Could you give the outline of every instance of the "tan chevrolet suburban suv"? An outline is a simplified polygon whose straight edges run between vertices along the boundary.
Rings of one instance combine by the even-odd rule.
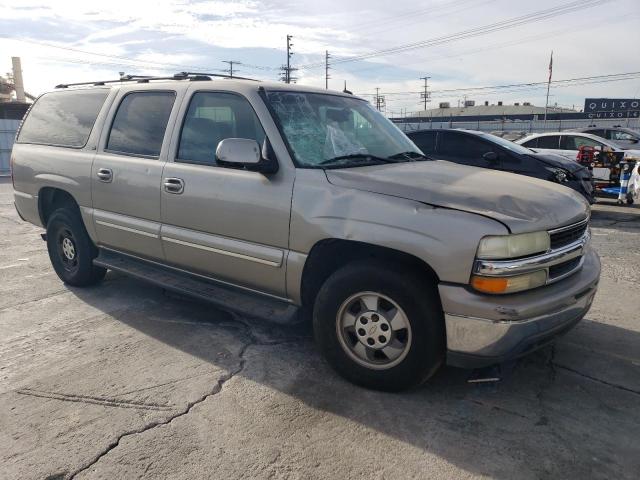
[[[376,389],[399,390],[425,381],[445,362],[466,368],[490,365],[528,353],[570,329],[587,313],[596,292],[601,263],[589,243],[589,205],[571,189],[540,180],[430,159],[367,102],[351,95],[298,86],[184,73],[167,79],[135,77],[89,84],[63,85],[37,99],[22,124],[12,154],[15,207],[24,220],[46,228],[47,248],[55,271],[70,286],[98,284],[109,268],[251,315],[283,322],[295,319],[300,311],[312,315],[316,342],[331,365],[348,380]]]

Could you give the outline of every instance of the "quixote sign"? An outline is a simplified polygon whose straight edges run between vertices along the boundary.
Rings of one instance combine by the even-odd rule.
[[[599,98],[587,98],[585,102],[584,112],[586,113],[588,118],[613,118],[636,118],[640,117],[640,99],[621,99]]]

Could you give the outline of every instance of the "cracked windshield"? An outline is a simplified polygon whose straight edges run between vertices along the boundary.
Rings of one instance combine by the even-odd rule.
[[[299,166],[310,168],[316,167],[339,168],[406,161],[422,160],[426,159],[420,150],[398,129],[365,101],[358,99],[324,94],[297,92],[269,92],[267,96],[282,126],[283,132],[291,148]]]

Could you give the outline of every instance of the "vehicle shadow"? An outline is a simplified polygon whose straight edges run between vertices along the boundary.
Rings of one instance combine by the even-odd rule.
[[[468,371],[445,367],[423,387],[397,394],[370,391],[343,381],[324,362],[314,346],[310,325],[306,323],[290,326],[280,326],[253,319],[240,318],[190,299],[161,293],[159,289],[110,273],[108,284],[92,289],[71,289],[79,298],[99,309],[104,307],[100,289],[123,290],[146,299],[138,306],[107,313],[114,319],[161,342],[222,368],[216,349],[206,348],[191,325],[175,320],[180,319],[217,329],[233,330],[248,347],[244,351],[244,368],[231,380],[249,381],[279,392],[302,403],[314,411],[338,416],[411,446],[426,454],[433,454],[471,473],[504,479],[553,477],[558,478],[627,478],[640,467],[637,434],[640,417],[638,402],[640,391],[640,333],[586,319],[554,348],[548,348],[503,368],[503,381],[491,384],[467,384]],[[615,384],[604,372],[608,369],[620,369],[633,375],[623,376],[632,382],[639,381],[635,388]],[[310,428],[302,417],[289,419],[301,429]],[[255,411],[256,419],[269,413]]]
[[[605,199],[600,201],[596,206],[592,207],[591,214],[591,225],[594,227],[599,227],[612,229],[623,232],[636,233],[640,233],[640,205],[624,206],[617,205],[614,200]]]

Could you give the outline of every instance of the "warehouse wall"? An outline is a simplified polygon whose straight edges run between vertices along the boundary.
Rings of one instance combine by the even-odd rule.
[[[20,120],[0,119],[0,176],[9,175],[10,173],[10,155],[16,133],[20,124]]]

